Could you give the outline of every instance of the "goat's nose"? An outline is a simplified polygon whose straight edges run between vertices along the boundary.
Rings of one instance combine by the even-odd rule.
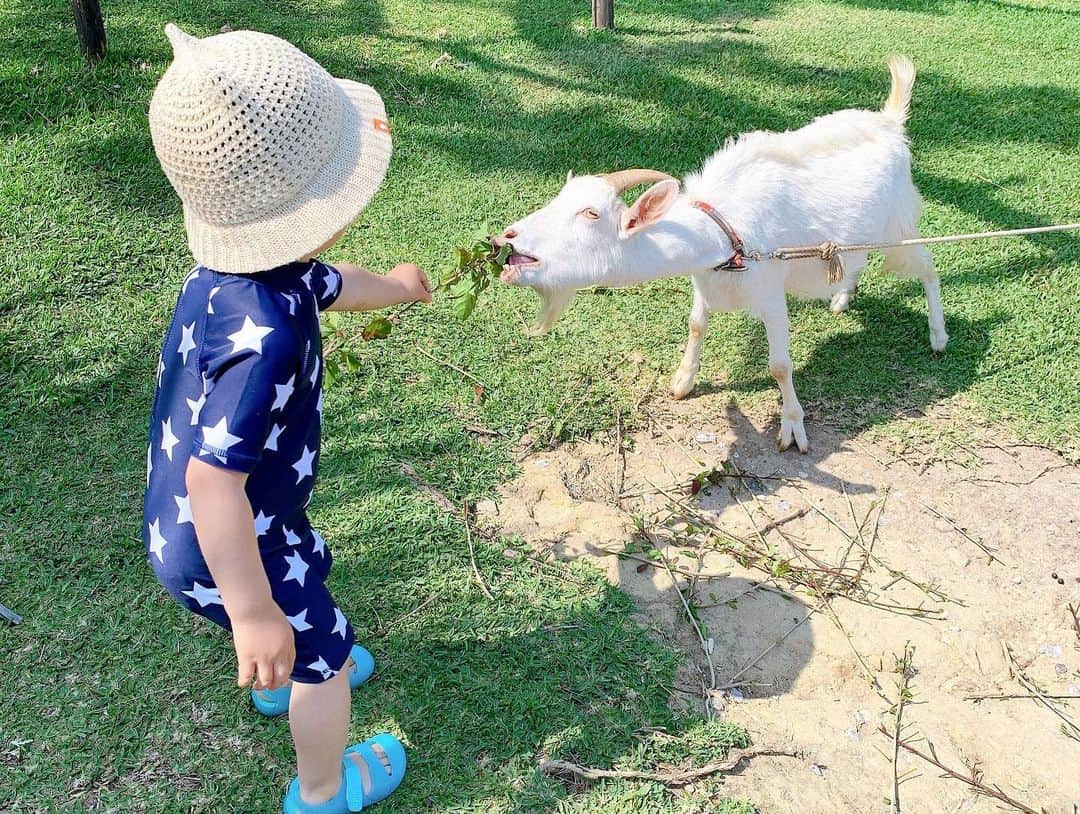
[[[500,247],[514,238],[518,235],[517,231],[512,229],[506,229],[501,235],[493,236],[490,241],[495,248],[500,248]]]

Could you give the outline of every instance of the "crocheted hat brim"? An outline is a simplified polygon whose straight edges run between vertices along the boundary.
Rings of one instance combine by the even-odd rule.
[[[392,143],[383,100],[373,88],[350,80],[335,79],[347,98],[341,137],[336,153],[306,187],[291,201],[253,221],[227,225],[206,223],[186,205],[184,215],[190,250],[198,263],[218,271],[232,273],[251,273],[278,267],[308,256],[356,219],[381,185],[390,161]]]

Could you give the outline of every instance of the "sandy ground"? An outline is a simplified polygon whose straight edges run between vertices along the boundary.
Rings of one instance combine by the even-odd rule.
[[[877,727],[894,727],[889,701],[897,698],[896,658],[914,647],[904,734],[922,752],[931,741],[941,762],[965,775],[977,766],[984,781],[1035,810],[1072,813],[1080,800],[1080,741],[1062,733],[1063,720],[1031,698],[1005,660],[1006,643],[1027,678],[1052,699],[1064,715],[1080,726],[1080,636],[1067,605],[1080,606],[1080,471],[1044,448],[1014,445],[992,430],[967,444],[963,463],[915,455],[896,458],[887,441],[841,436],[808,419],[812,448],[808,455],[775,450],[775,418],[742,415],[718,392],[675,403],[660,400],[644,409],[648,428],[622,437],[625,464],[618,453],[618,432],[605,443],[583,442],[522,457],[522,476],[504,487],[499,500],[478,507],[483,520],[561,558],[586,557],[637,600],[644,626],[683,649],[688,659],[674,689],[673,704],[704,706],[749,728],[757,744],[795,746],[803,758],[761,758],[725,783],[730,793],[748,796],[764,812],[888,812],[893,783],[892,743]],[[853,574],[873,550],[862,576],[868,601],[924,608],[921,618],[833,597],[827,606],[781,577],[762,587],[765,574],[703,544],[707,522],[758,545],[757,530],[781,518],[787,522],[762,534],[781,559],[808,565],[793,544],[824,564],[846,563]],[[902,812],[990,812],[1000,805],[901,749],[898,766]],[[758,477],[722,478],[690,500],[687,485],[695,475],[725,462]],[[715,686],[743,685],[710,693],[709,658],[683,608],[679,590],[695,606],[705,640],[711,640]],[[664,557],[639,550],[641,520]],[[669,495],[704,515],[696,520],[672,504]],[[634,559],[614,556],[629,545]],[[996,553],[994,562],[972,539]],[[971,700],[987,694],[1009,698]]]

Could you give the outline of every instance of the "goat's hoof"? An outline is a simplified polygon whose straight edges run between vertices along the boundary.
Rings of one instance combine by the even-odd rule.
[[[694,387],[694,377],[677,372],[670,382],[669,391],[672,396],[675,400],[681,400],[688,396],[692,391]]]
[[[790,419],[782,419],[781,426],[777,439],[779,451],[785,451],[794,443],[802,454],[809,452],[809,444],[802,420],[795,421]]]
[[[945,331],[941,331],[939,332],[931,332],[930,339],[930,344],[933,352],[938,353],[944,352],[949,338]]]

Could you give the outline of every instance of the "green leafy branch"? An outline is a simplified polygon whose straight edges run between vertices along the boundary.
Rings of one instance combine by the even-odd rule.
[[[432,293],[445,289],[453,302],[454,315],[461,321],[467,320],[475,309],[480,297],[500,273],[506,261],[514,251],[509,242],[497,248],[486,238],[477,241],[471,248],[458,246],[454,250],[454,266],[432,289]],[[355,339],[336,314],[326,314],[323,320],[322,332],[325,378],[330,385],[345,372],[354,373],[362,366],[361,358],[351,347]],[[395,323],[416,305],[415,301],[400,306],[389,315],[380,315],[370,318],[358,336],[364,342],[385,339],[390,336]]]

